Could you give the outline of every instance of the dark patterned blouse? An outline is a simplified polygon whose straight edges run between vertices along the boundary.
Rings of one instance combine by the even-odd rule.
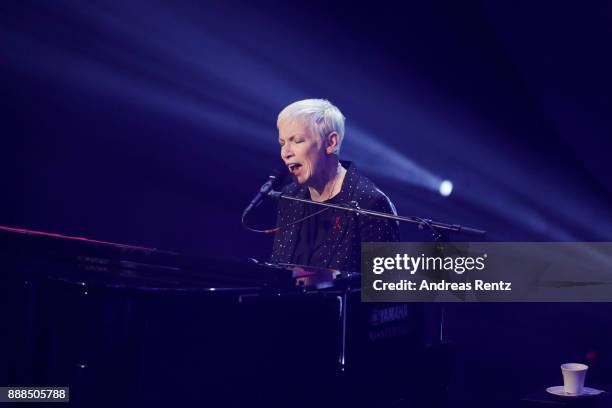
[[[271,261],[277,263],[300,263],[313,266],[349,271],[360,271],[360,262],[361,242],[399,242],[399,226],[397,221],[362,215],[331,208],[314,217],[294,225],[290,224],[323,208],[315,205],[281,199],[278,208],[277,225],[281,228],[275,234]],[[341,162],[347,170],[340,192],[328,202],[348,204],[355,201],[360,208],[389,213],[396,214],[395,208],[387,196],[367,178],[359,174],[354,165],[349,162]],[[294,182],[282,188],[283,194],[302,198],[310,199],[309,189]]]

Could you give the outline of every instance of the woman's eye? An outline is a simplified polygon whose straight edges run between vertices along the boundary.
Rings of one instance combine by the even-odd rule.
[[[297,144],[302,143],[305,141],[303,140],[296,140],[295,143]]]

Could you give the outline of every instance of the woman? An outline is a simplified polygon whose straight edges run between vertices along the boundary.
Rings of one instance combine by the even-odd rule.
[[[280,112],[277,123],[282,158],[295,180],[283,189],[283,194],[323,202],[349,205],[355,201],[360,208],[396,214],[395,208],[387,196],[368,179],[358,173],[354,164],[339,160],[339,152],[344,137],[345,119],[339,109],[326,100],[318,99],[306,99],[291,104]],[[399,241],[398,222],[289,200],[280,200],[277,224],[280,228],[275,235],[271,261],[278,263],[291,263],[350,271],[359,271],[361,242],[384,242]]]

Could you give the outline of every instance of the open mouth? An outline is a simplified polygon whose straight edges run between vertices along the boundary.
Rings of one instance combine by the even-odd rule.
[[[300,167],[301,169],[301,164],[297,163],[292,163],[287,166],[290,172],[293,174],[299,170]]]

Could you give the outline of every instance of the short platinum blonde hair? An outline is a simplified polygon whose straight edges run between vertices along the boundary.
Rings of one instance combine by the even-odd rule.
[[[336,132],[339,136],[338,141],[338,145],[334,153],[338,155],[344,138],[345,128],[345,118],[341,111],[329,101],[324,99],[305,99],[293,103],[284,108],[278,115],[277,125],[280,129],[282,123],[300,118],[303,118],[309,121],[312,130],[319,134],[323,141],[331,132]]]

